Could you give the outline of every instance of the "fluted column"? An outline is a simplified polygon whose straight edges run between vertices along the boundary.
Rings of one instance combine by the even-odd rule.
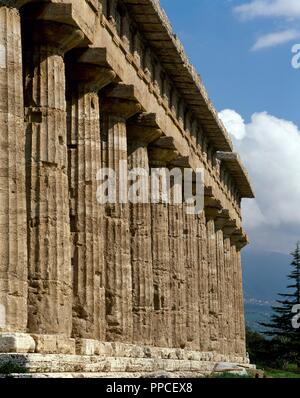
[[[207,236],[208,258],[208,273],[209,295],[209,319],[210,341],[210,351],[218,351],[219,347],[219,315],[218,292],[217,269],[216,246],[216,239],[215,226],[214,221],[215,215],[210,213],[211,212],[206,208],[207,228]]]
[[[74,54],[70,55],[68,63],[68,99],[67,104],[68,124],[68,154],[69,160],[68,169],[70,196],[70,219],[72,243],[73,293],[73,310],[72,335],[76,337],[100,339],[105,340],[105,278],[103,244],[103,224],[104,220],[103,211],[103,205],[97,202],[97,173],[101,167],[100,114],[98,91],[113,80],[115,75],[112,71],[87,62],[90,58],[97,60],[98,49],[91,48],[78,57]]]
[[[200,334],[199,339],[200,350],[205,352],[209,350],[210,345],[209,310],[209,281],[208,258],[208,239],[205,215],[204,210],[197,216],[197,229],[198,233],[197,238],[198,260],[199,268],[199,330]]]
[[[224,241],[224,254],[225,276],[225,281],[226,313],[226,319],[227,337],[226,335],[227,343],[227,354],[231,354],[235,352],[235,336],[234,301],[233,278],[233,265],[231,255],[231,245],[230,234],[226,234],[226,228],[223,229]]]
[[[218,291],[219,315],[219,331],[220,353],[226,354],[227,350],[227,337],[228,333],[227,314],[227,300],[226,291],[225,256],[223,228],[226,222],[226,218],[228,217],[228,212],[223,210],[216,218],[215,223],[216,234],[217,252],[217,269]]]
[[[169,230],[169,250],[171,262],[170,273],[171,271],[171,313],[172,335],[172,346],[174,347],[185,348],[187,344],[187,316],[186,309],[187,293],[186,276],[184,256],[185,251],[184,244],[183,226],[184,224],[183,219],[184,215],[183,210],[183,205],[176,203],[175,190],[178,189],[175,185],[171,187],[171,201],[168,208]]]
[[[239,315],[239,302],[238,279],[238,274],[237,255],[237,251],[234,242],[232,242],[231,247],[231,257],[232,275],[232,279],[233,301],[233,307],[234,329],[234,352],[237,354],[239,350],[239,336],[240,332]]]
[[[234,301],[235,323],[235,350],[236,354],[242,357],[246,356],[245,330],[244,308],[243,287],[241,261],[240,249],[241,249],[240,243],[237,241],[236,237],[232,237],[232,250],[234,273],[233,285],[234,295]]]
[[[131,342],[133,334],[132,291],[131,257],[130,248],[129,209],[127,197],[122,204],[122,194],[119,183],[126,183],[128,174],[127,165],[127,141],[126,120],[141,110],[140,106],[134,99],[134,87],[120,84],[108,93],[103,93],[102,100],[102,136],[105,165],[116,172],[116,203],[107,203],[105,212],[106,224],[105,247],[104,252],[105,256],[106,278],[106,320],[107,324],[106,339],[110,341],[118,341]],[[128,191],[125,186],[123,193]]]
[[[67,144],[64,53],[78,44],[83,38],[82,33],[73,26],[47,21],[33,20],[35,8],[29,8],[24,16],[25,93],[26,130],[26,161],[28,225],[29,303],[28,328],[31,333],[64,334],[70,337],[72,325],[72,295],[70,235],[67,163]]]
[[[239,297],[239,312],[240,318],[239,316],[240,332],[240,339],[239,354],[244,357],[246,356],[246,331],[245,322],[244,301],[244,296],[243,291],[244,293],[243,284],[243,278],[242,271],[241,256],[240,247],[238,247],[237,256],[238,275]]]
[[[172,343],[171,310],[171,270],[174,260],[170,256],[168,222],[168,200],[162,196],[163,190],[163,185],[167,178],[167,169],[168,161],[174,157],[172,151],[165,151],[158,148],[151,147],[149,151],[150,163],[152,168],[151,173],[161,172],[159,188],[159,198],[156,203],[151,203],[152,231],[152,252],[154,287],[154,298],[153,335],[155,346],[170,347]],[[152,195],[155,193],[152,190]]]
[[[22,56],[20,22],[19,12],[15,9],[0,5],[0,132],[0,246],[1,250],[0,263],[0,309],[3,319],[1,319],[0,331],[22,332],[26,331],[27,321],[27,247],[25,184],[25,149],[24,126],[23,91],[22,70]]]
[[[152,344],[153,340],[152,333],[153,312],[154,306],[152,255],[151,222],[150,183],[150,173],[148,153],[148,146],[150,142],[160,137],[161,133],[156,123],[156,118],[155,114],[140,113],[137,117],[132,118],[127,124],[128,144],[128,160],[129,170],[138,169],[142,169],[145,174],[142,178],[140,175],[134,184],[139,183],[145,190],[146,197],[141,196],[139,203],[130,203],[130,215],[131,255],[132,277],[133,333],[133,342],[141,344]]]
[[[183,227],[184,249],[185,269],[186,277],[186,309],[187,317],[186,321],[187,331],[187,346],[192,349],[197,350],[199,349],[199,338],[200,340],[199,331],[199,306],[200,302],[199,293],[199,268],[197,244],[197,216],[194,214],[188,214],[188,205],[184,204],[183,207],[183,215],[184,223]]]

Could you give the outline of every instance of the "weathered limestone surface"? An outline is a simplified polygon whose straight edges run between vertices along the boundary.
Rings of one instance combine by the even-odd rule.
[[[184,256],[183,223],[183,217],[184,215],[182,205],[174,203],[169,205],[169,210],[168,214],[169,218],[169,247],[171,262],[170,272],[171,274],[171,300],[172,304],[171,311],[172,335],[172,347],[184,348],[187,344],[187,330],[186,323],[187,325],[186,303],[187,299],[186,278]],[[175,193],[172,190],[172,199],[174,200]]]
[[[21,332],[26,331],[27,320],[27,247],[26,213],[25,190],[24,115],[22,69],[21,25],[19,11],[1,5],[0,10],[0,129],[0,257],[0,290],[1,318],[0,331],[8,331]]]
[[[172,310],[171,293],[171,268],[173,260],[170,255],[168,220],[168,199],[166,198],[165,187],[167,183],[167,171],[168,163],[175,159],[177,155],[173,149],[156,146],[149,147],[149,154],[152,176],[155,175],[156,179],[152,179],[151,194],[156,192],[155,199],[152,199],[151,207],[152,249],[153,279],[154,277],[154,296],[153,333],[154,345],[164,347],[170,347],[172,343],[172,319],[171,314]],[[160,144],[165,141],[159,140]]]
[[[205,352],[208,351],[210,338],[209,319],[209,286],[208,253],[208,244],[206,220],[204,212],[202,212],[198,217],[197,223],[198,239],[197,243],[198,255],[199,277],[198,284],[199,282],[199,335],[200,333],[199,344],[200,350]]]
[[[182,48],[157,0],[132,1],[70,0],[3,0],[0,4],[0,262],[0,364],[11,361],[21,364],[37,377],[66,374],[79,377],[130,376],[139,377],[163,370],[179,377],[205,375],[223,367],[251,367],[246,351],[241,259],[240,251],[249,242],[242,228],[241,198],[254,196],[247,174],[196,72],[189,63]],[[175,170],[202,168],[204,177],[204,210],[199,214],[189,214],[187,203],[181,202],[182,188],[174,176]],[[146,198],[138,194],[135,203],[128,196],[137,186],[145,188]],[[168,192],[164,192],[169,173],[173,174]],[[116,178],[103,189],[101,184],[112,176]],[[144,174],[137,179],[133,172],[138,168]],[[157,188],[150,178],[159,175]],[[103,201],[108,192],[111,201]]]
[[[227,323],[226,304],[227,299],[226,295],[225,274],[225,261],[224,242],[224,238],[222,228],[226,220],[221,216],[215,220],[216,235],[217,255],[217,267],[218,289],[219,317],[219,326],[218,324],[219,332],[220,352],[224,355],[227,351],[227,338],[228,334]]]
[[[210,217],[207,222],[207,236],[208,258],[208,288],[209,300],[209,330],[210,342],[209,349],[212,351],[218,350],[219,346],[219,328],[218,326],[219,318],[218,285],[217,274],[216,242],[216,237],[214,219]]]
[[[68,169],[70,197],[70,223],[72,239],[73,295],[73,327],[72,334],[76,337],[105,339],[105,277],[103,247],[103,209],[97,201],[97,173],[101,166],[100,112],[98,91],[111,82],[115,76],[112,71],[97,65],[97,58],[100,49],[92,48],[79,55],[75,53],[70,57],[68,67],[68,77],[70,81],[68,92],[67,112],[68,118]]]
[[[154,345],[164,347],[169,347],[171,344],[171,278],[170,273],[171,261],[169,247],[168,224],[168,208],[166,202],[165,204],[162,197],[159,202],[160,203],[151,204],[151,217],[152,239],[152,260],[153,268],[154,290],[154,308],[152,330]],[[155,162],[152,166],[156,165],[157,169],[162,169],[162,177],[160,180],[160,184],[166,177],[164,173],[165,169],[160,167],[166,167],[166,163],[159,163]]]
[[[133,328],[132,307],[132,295],[127,293],[132,291],[131,255],[130,248],[129,211],[129,206],[127,200],[127,188],[126,184],[127,178],[127,139],[126,120],[133,116],[141,110],[140,105],[134,100],[134,90],[133,86],[119,85],[110,90],[102,104],[103,116],[102,114],[103,138],[103,156],[105,157],[106,167],[115,170],[117,187],[116,191],[117,197],[121,198],[120,203],[107,203],[105,216],[106,220],[106,243],[105,252],[106,280],[106,304],[107,326],[106,339],[114,341],[123,341],[128,342],[132,341]],[[125,183],[124,188],[120,188],[120,179]]]
[[[26,122],[26,195],[27,199],[29,284],[28,301],[28,328],[33,333],[44,334],[71,334],[72,320],[72,286],[68,191],[67,158],[66,106],[65,89],[65,68],[63,55],[83,39],[82,33],[74,27],[47,21],[33,21],[30,13],[24,17],[24,87]],[[33,12],[33,8],[28,11]]]
[[[143,203],[142,191],[139,191],[141,201],[137,200],[138,203],[130,203],[131,264],[132,268],[132,289],[133,331],[133,342],[137,343],[152,344],[153,339],[152,334],[152,329],[154,302],[154,288],[152,254],[151,223],[151,207],[150,203]],[[149,200],[150,168],[149,170],[148,144],[161,136],[161,132],[156,125],[155,115],[143,113],[137,117],[132,119],[127,125],[127,132],[129,141],[128,148],[128,162],[129,170],[139,169],[143,169],[144,173],[143,177],[136,178],[132,174],[133,184],[139,184],[142,190],[147,185],[146,191]]]
[[[187,214],[188,207],[185,203],[183,207],[183,215],[184,219],[183,226],[184,248],[185,269],[186,279],[186,312],[187,318],[186,322],[187,336],[187,346],[192,349],[198,349],[199,347],[200,332],[199,321],[199,307],[200,303],[199,290],[199,281],[200,279],[199,270],[200,272],[197,243],[198,238],[197,233],[197,217],[193,214]]]
[[[235,350],[235,339],[234,335],[235,331],[234,329],[235,327],[234,310],[235,312],[234,305],[234,300],[233,277],[233,271],[231,255],[231,245],[230,238],[225,237],[224,242],[224,255],[226,275],[226,291],[225,289],[226,297],[226,306],[227,334],[227,353],[234,352]]]

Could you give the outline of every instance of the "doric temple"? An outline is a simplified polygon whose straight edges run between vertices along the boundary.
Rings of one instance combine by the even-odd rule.
[[[201,79],[189,62],[182,46],[157,0],[0,0],[0,365],[12,361],[34,373],[64,373],[100,376],[113,375],[145,375],[160,371],[193,376],[207,374],[221,361],[251,367],[246,351],[241,262],[241,250],[248,242],[241,220],[241,199],[254,197],[248,176],[217,113],[209,99]],[[131,168],[143,168],[149,176],[156,169],[204,169],[204,210],[198,214],[187,213],[185,203],[167,202],[162,198],[154,203],[99,203],[97,172],[104,168],[115,169],[117,182],[125,178],[118,166],[122,160]]]

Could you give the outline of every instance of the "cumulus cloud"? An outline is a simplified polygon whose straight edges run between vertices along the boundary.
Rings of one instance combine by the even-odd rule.
[[[250,123],[246,124],[238,113],[232,110],[225,110],[219,113],[221,119],[232,136],[236,150],[240,153],[252,179],[256,195],[256,201],[244,200],[243,213],[246,228],[249,232],[254,244],[263,245],[265,249],[273,250],[282,246],[283,242],[290,242],[291,247],[294,243],[296,232],[300,225],[300,213],[299,209],[300,197],[300,129],[293,123],[286,120],[280,119],[265,112],[253,114]],[[237,133],[245,130],[245,135]]]
[[[244,19],[252,19],[258,17],[282,17],[292,19],[300,18],[300,0],[254,0],[252,1],[235,7],[234,11]]]
[[[238,113],[234,111],[229,109],[226,109],[220,112],[220,116],[225,125],[226,126],[230,126],[230,134],[234,136],[234,138],[238,139],[239,140],[244,138],[246,134],[246,130],[244,120]]]
[[[295,30],[283,30],[285,31],[276,32],[272,33],[259,37],[253,46],[252,49],[254,51],[266,48],[272,47],[289,42],[289,41],[300,38],[300,32]]]

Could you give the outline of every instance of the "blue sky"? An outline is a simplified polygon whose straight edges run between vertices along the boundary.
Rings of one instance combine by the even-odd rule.
[[[255,250],[271,251],[289,253],[300,238],[300,88],[300,69],[292,68],[292,46],[300,42],[300,0],[161,0],[161,5],[165,10],[190,59],[200,74],[208,91],[209,95],[233,139],[234,144],[249,172],[256,194],[256,201],[243,200],[244,225],[252,243],[250,247]]]
[[[199,72],[217,109],[231,108],[237,110],[248,122],[252,113],[266,111],[281,118],[292,121],[300,127],[300,114],[299,110],[300,98],[300,70],[291,68],[291,48],[294,41],[278,46],[258,51],[251,51],[251,47],[259,36],[275,31],[285,30],[291,24],[280,18],[263,18],[244,22],[233,10],[235,6],[249,2],[245,1],[207,0],[161,0],[161,4],[166,11],[175,31],[183,43],[190,59]]]

